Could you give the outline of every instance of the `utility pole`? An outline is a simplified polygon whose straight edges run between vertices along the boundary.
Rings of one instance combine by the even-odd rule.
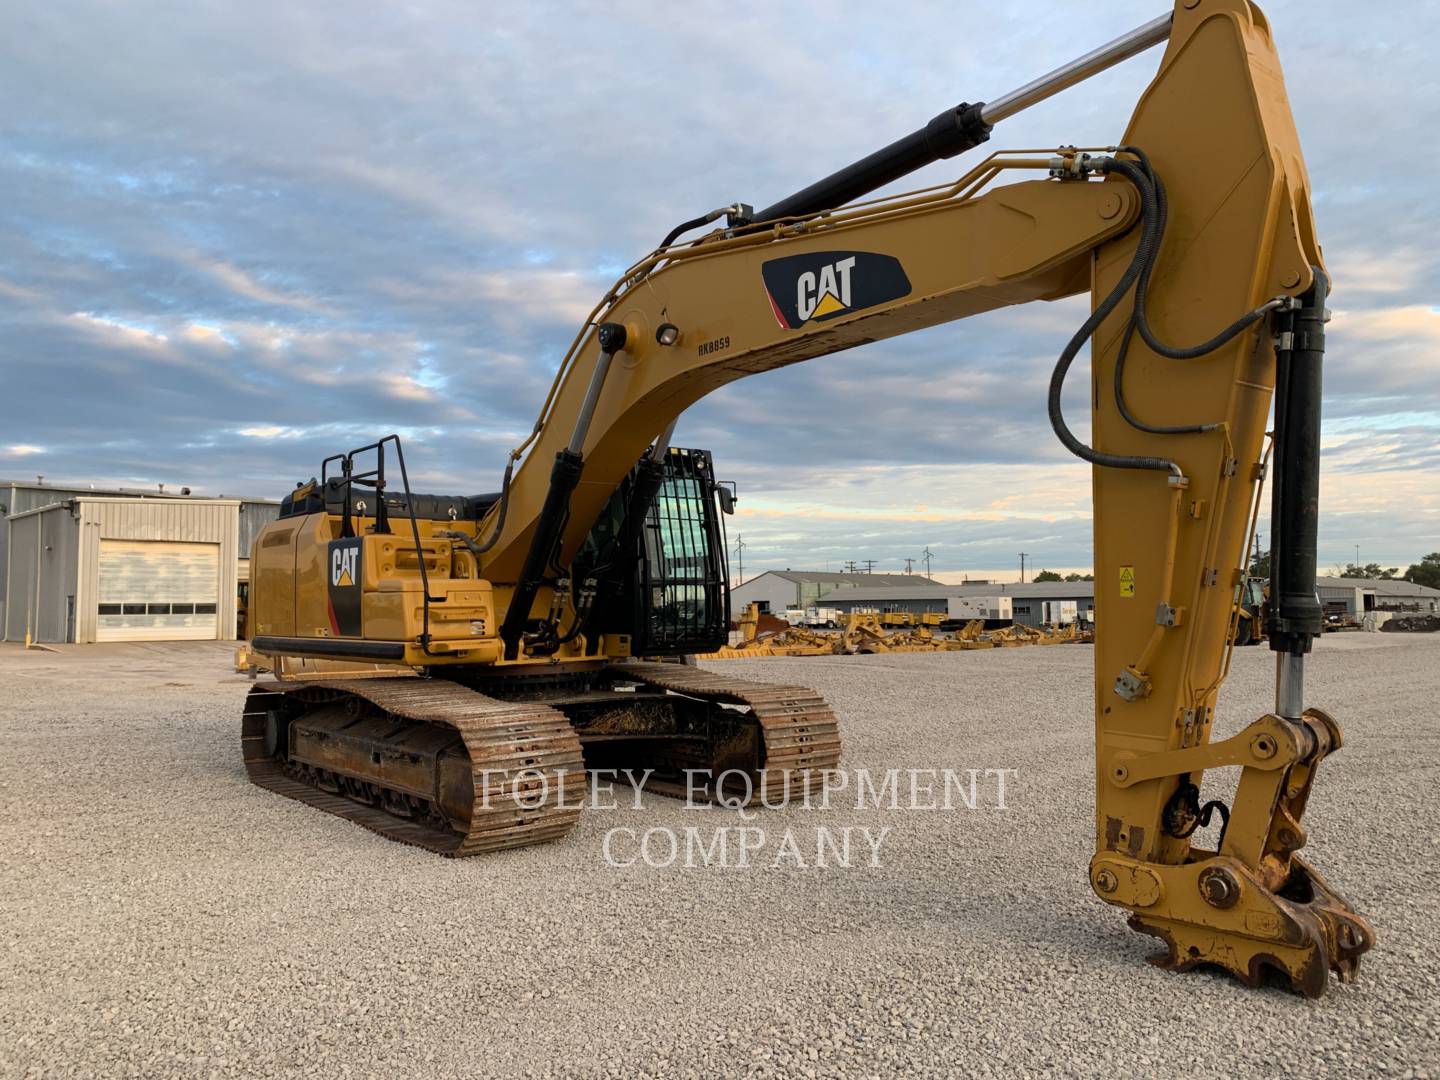
[[[742,534],[737,533],[736,542],[736,550],[739,580],[738,584],[743,584],[745,580],[743,574],[743,552],[745,545]]]
[[[873,573],[873,567],[876,561],[872,559],[861,560],[865,563],[864,573],[869,574]]]
[[[1028,553],[1022,552],[1019,553],[1020,561],[1020,583],[1025,584],[1025,563]]]
[[[927,578],[931,576],[931,565],[932,553],[927,544],[922,554],[924,559],[926,570],[926,574]]]
[[[1357,568],[1360,566],[1360,545],[1356,543],[1355,548],[1355,564]]]
[[[904,558],[905,566],[905,574],[909,576],[912,572],[912,567],[914,559],[910,557]]]

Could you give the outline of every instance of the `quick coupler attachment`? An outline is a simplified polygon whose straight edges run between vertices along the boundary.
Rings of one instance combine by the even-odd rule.
[[[1098,896],[1131,912],[1131,927],[1164,940],[1167,950],[1151,959],[1158,966],[1179,972],[1206,964],[1227,969],[1251,987],[1275,978],[1311,999],[1325,993],[1330,970],[1344,983],[1356,977],[1361,956],[1375,944],[1374,929],[1296,853],[1308,839],[1300,823],[1318,762],[1341,745],[1341,730],[1332,718],[1313,708],[1296,721],[1270,714],[1222,743],[1118,760],[1109,767],[1109,782],[1121,786],[1169,776],[1184,784],[1206,767],[1242,764],[1242,773],[1218,852],[1189,847],[1181,862],[1150,861],[1146,852],[1123,848],[1119,835],[1134,835],[1130,829],[1112,830],[1115,838],[1091,860],[1090,880]]]

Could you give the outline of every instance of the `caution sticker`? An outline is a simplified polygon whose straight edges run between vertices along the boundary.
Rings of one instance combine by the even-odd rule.
[[[1119,571],[1120,597],[1133,598],[1135,594],[1135,576],[1133,566],[1122,566]]]

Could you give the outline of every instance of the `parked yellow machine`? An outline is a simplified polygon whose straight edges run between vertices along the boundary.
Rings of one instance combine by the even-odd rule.
[[[968,622],[961,628],[953,632],[951,636],[951,647],[957,649],[987,649],[995,647],[995,643],[989,640],[985,633],[985,625],[983,620],[975,619]]]
[[[759,604],[751,602],[737,622],[740,639],[712,652],[696,654],[696,660],[723,660],[785,656],[789,657],[802,656],[831,655],[839,651],[839,637],[802,626],[792,626],[778,631],[759,632],[760,617]]]
[[[1267,597],[1267,584],[1263,579],[1247,576],[1241,584],[1235,610],[1235,627],[1233,638],[1235,645],[1242,646],[1264,643],[1267,635],[1265,621]]]
[[[1091,312],[1061,352],[1049,386],[1050,421],[1063,445],[1093,466],[1097,617],[1106,629],[1095,646],[1097,799],[1091,887],[1167,945],[1166,966],[1220,965],[1254,985],[1273,969],[1310,996],[1355,973],[1373,932],[1297,853],[1307,837],[1300,823],[1318,763],[1341,744],[1339,725],[1301,700],[1303,657],[1323,627],[1314,592],[1320,378],[1328,281],[1310,210],[1310,188],[1268,20],[1250,0],[1180,0],[1173,12],[1009,96],[946,110],[923,128],[757,214],[739,203],[685,223],[621,276],[574,338],[530,436],[514,451],[498,492],[469,498],[412,494],[395,436],[327,460],[317,481],[294,492],[253,549],[250,624],[254,654],[390,665],[395,677],[272,681],[251,695],[242,738],[254,781],[408,842],[456,856],[555,838],[574,827],[582,764],[741,771],[765,791],[800,790],[840,759],[834,713],[813,693],[634,658],[707,652],[724,644],[729,620],[721,511],[729,506],[706,452],[671,447],[675,419],[692,403],[735,379],[1005,306],[1090,293]],[[921,166],[977,147],[1004,117],[1160,42],[1168,44],[1119,146],[991,153],[949,185],[857,204],[856,200]],[[1277,396],[1268,641],[1280,658],[1275,710],[1215,744],[1210,741],[1272,397]],[[1091,446],[1071,432],[1060,406],[1067,370],[1092,338]],[[1241,767],[1233,805],[1199,802],[1206,769]],[[1219,812],[1226,825],[1213,849],[1194,843],[1196,827]],[[680,237],[727,214],[727,223],[691,241]]]

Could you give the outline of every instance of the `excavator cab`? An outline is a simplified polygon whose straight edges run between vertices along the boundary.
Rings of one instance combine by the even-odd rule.
[[[572,580],[594,582],[596,610],[587,638],[598,649],[602,635],[627,635],[633,655],[661,657],[710,652],[727,644],[730,619],[728,570],[723,513],[733,512],[734,492],[716,483],[710,451],[672,447],[665,453],[654,494],[644,499],[645,463],[636,466],[616,491],[592,529],[575,563]],[[648,501],[642,520],[638,508]]]

